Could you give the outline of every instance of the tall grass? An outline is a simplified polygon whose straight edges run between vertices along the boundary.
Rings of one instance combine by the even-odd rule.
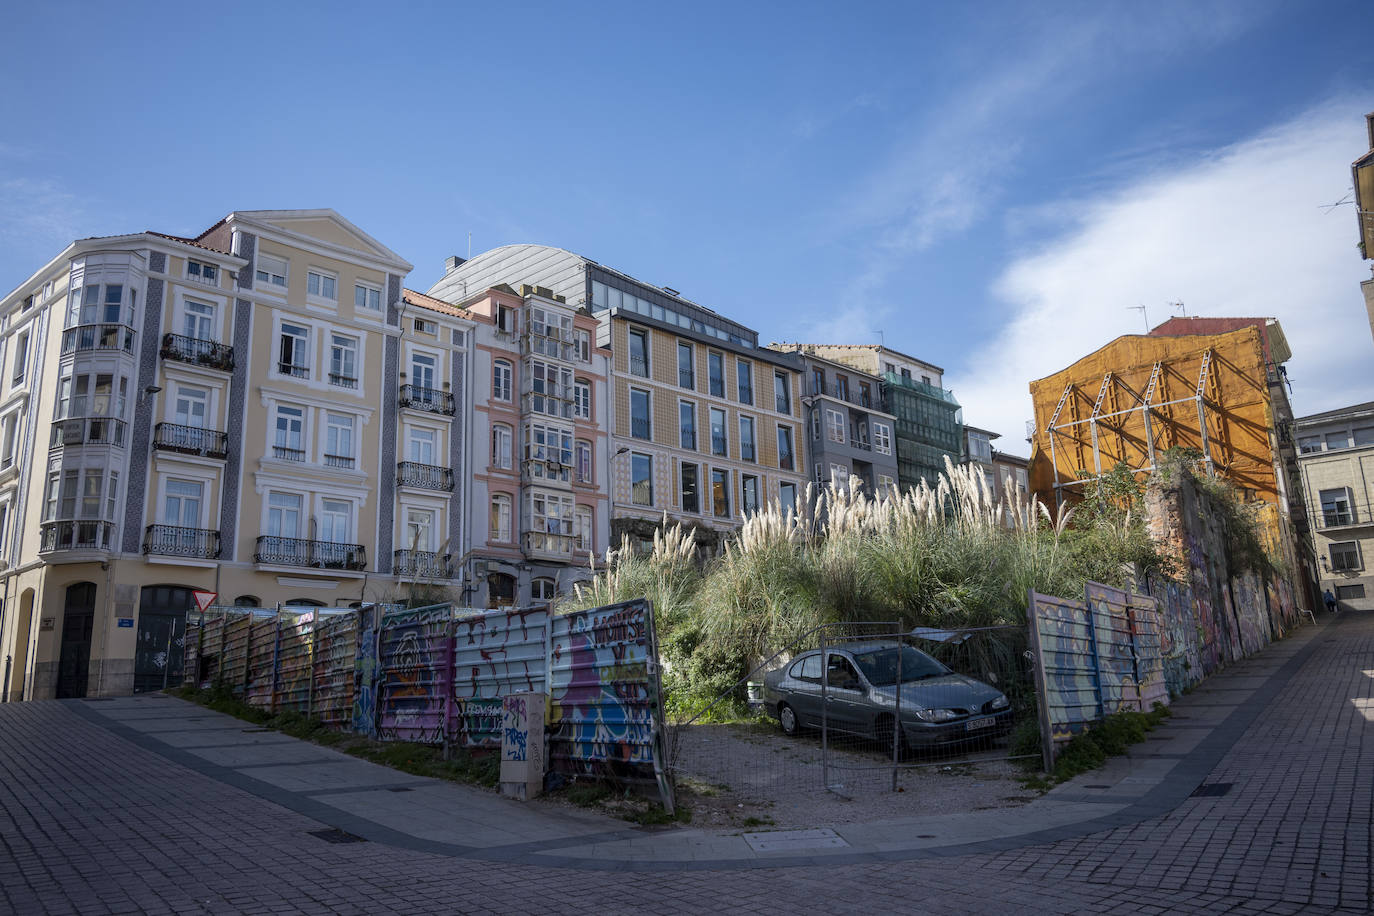
[[[1081,596],[1085,578],[1121,584],[1128,577],[1127,552],[1111,548],[1139,526],[1128,517],[1096,522],[1123,532],[1085,532],[1071,526],[1072,511],[1055,512],[1018,492],[1007,501],[997,501],[979,470],[959,467],[946,459],[946,470],[933,487],[925,485],[901,494],[865,494],[856,476],[846,486],[808,487],[799,513],[774,501],[749,517],[716,558],[698,564],[691,531],[664,521],[649,552],[634,552],[627,541],[610,553],[593,581],[564,602],[567,610],[648,596],[653,602],[670,694],[713,697],[728,689],[750,666],[818,625],[837,622],[898,621],[902,626],[975,627],[1025,623],[1028,590],[1068,597]]]

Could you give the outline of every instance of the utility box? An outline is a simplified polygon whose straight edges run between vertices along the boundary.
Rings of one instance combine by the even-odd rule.
[[[502,752],[500,768],[500,790],[502,795],[524,801],[539,795],[543,787],[546,759],[545,725],[546,697],[543,693],[530,692],[513,694],[502,698]]]

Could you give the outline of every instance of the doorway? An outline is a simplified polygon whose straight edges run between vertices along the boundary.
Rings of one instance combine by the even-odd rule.
[[[196,608],[192,588],[178,585],[144,586],[141,590],[134,663],[134,693],[157,691],[181,684],[184,658],[184,637],[187,612]]]
[[[96,596],[96,584],[89,582],[80,582],[69,586],[66,590],[60,648],[58,679],[56,693],[56,698],[79,698],[87,695],[90,657]]]

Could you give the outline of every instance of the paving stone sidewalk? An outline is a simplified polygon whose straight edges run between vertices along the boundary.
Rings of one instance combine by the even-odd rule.
[[[691,912],[723,908],[769,912],[881,910],[940,913],[1370,912],[1374,769],[1369,720],[1374,702],[1374,616],[1341,615],[1267,649],[1182,699],[1168,728],[1129,757],[1065,786],[1016,814],[1033,819],[998,830],[987,818],[947,817],[938,842],[917,841],[915,824],[860,825],[844,834],[849,846],[834,855],[763,857],[741,847],[741,839],[694,831],[644,832],[590,814],[537,812],[479,793],[429,783],[230,721],[168,698],[0,705],[0,911],[20,913],[274,913]],[[314,834],[334,826],[364,835],[370,842],[334,844]],[[1190,797],[1198,785],[1228,786],[1221,795]]]

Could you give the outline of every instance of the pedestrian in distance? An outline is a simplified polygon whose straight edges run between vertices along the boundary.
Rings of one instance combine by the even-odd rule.
[[[1337,609],[1337,600],[1328,587],[1323,594],[1323,600],[1329,613],[1336,613]]]

